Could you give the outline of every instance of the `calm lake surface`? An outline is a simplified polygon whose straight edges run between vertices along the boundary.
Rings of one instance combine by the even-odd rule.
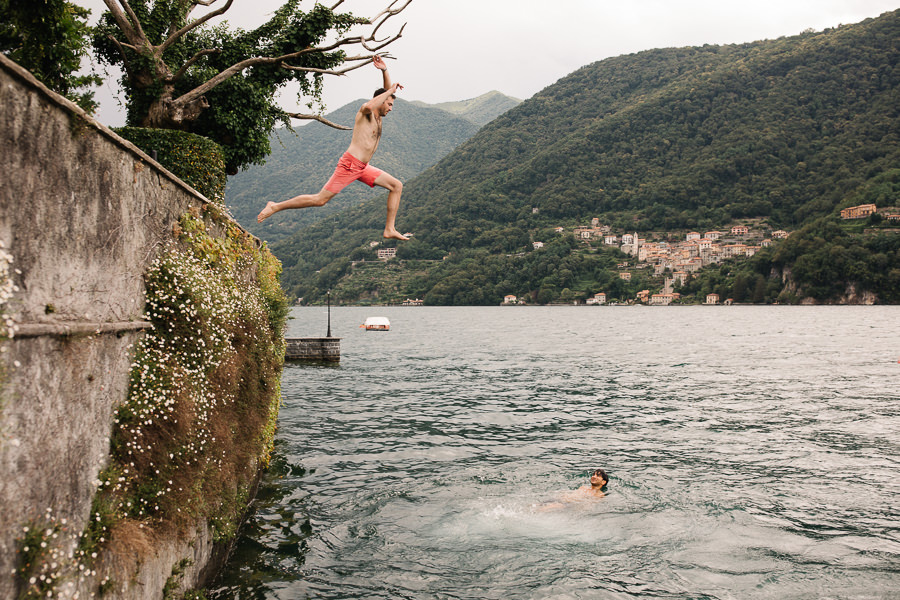
[[[900,307],[692,307],[332,308],[332,334],[343,339],[340,366],[286,365],[275,457],[231,561],[209,595],[213,599],[346,599],[689,598],[693,599],[900,598]],[[605,497],[544,511],[540,505],[588,482],[588,473],[600,465],[612,477]],[[325,308],[294,308],[288,336],[324,336],[327,324]],[[369,316],[389,316],[391,332],[366,332],[358,327]]]

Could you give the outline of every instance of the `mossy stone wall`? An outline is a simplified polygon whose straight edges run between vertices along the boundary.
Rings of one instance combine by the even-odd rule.
[[[174,252],[199,254],[209,269],[219,268],[224,256],[232,261],[227,275],[261,291],[260,303],[270,315],[282,312],[273,257],[216,206],[129,142],[84,115],[78,107],[51,92],[7,58],[0,56],[0,238],[6,262],[0,287],[8,291],[0,306],[0,447],[0,598],[103,593],[104,598],[148,598],[197,585],[206,574],[218,540],[230,526],[222,514],[195,509],[185,523],[172,523],[158,515],[139,519],[109,510],[111,528],[95,525],[98,499],[111,502],[124,496],[98,494],[112,469],[122,468],[121,458],[110,451],[121,438],[120,414],[133,394],[137,348],[159,327],[145,311],[148,276],[157,260]],[[265,389],[263,431],[253,432],[257,455],[243,458],[254,467],[264,454],[277,405],[278,381],[269,371],[251,375]],[[232,510],[247,499],[247,484],[233,485],[222,500]],[[278,344],[277,318],[270,321],[264,344],[251,347],[254,353]],[[223,359],[242,381],[249,362],[227,357]],[[185,215],[204,235],[185,239]],[[245,430],[237,424],[224,430],[237,437]],[[243,321],[235,326],[248,336],[256,335]],[[238,385],[229,391],[239,396],[245,391]],[[240,410],[254,410],[242,402]]]

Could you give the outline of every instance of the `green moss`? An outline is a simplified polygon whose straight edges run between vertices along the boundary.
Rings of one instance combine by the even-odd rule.
[[[157,161],[170,171],[209,199],[220,204],[224,204],[224,191],[227,179],[225,169],[224,155],[221,147],[210,139],[184,131],[130,127],[113,129],[118,134],[151,156],[155,150]]]
[[[112,464],[100,473],[98,479],[99,492],[95,494],[92,503],[91,511],[88,523],[80,539],[78,547],[80,555],[89,559],[93,559],[100,551],[110,538],[110,533],[118,520],[118,516],[113,499],[102,491],[113,485],[121,475],[121,471],[118,465]],[[93,560],[87,561],[92,564]]]
[[[163,588],[163,600],[176,600],[176,591],[183,576],[186,569],[193,564],[193,561],[187,558],[184,558],[175,565],[173,566],[172,573],[166,582]]]
[[[236,536],[241,520],[247,509],[250,499],[250,485],[243,485],[238,488],[231,490],[222,497],[218,499],[219,509],[213,513],[209,520],[209,525],[212,533],[212,537],[215,542],[231,541]]]

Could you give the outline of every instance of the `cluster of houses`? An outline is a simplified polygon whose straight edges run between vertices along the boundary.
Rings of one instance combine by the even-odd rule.
[[[751,257],[762,248],[772,244],[774,240],[783,239],[789,235],[787,231],[779,230],[771,232],[771,236],[763,238],[746,225],[737,225],[726,231],[688,232],[682,242],[671,242],[663,241],[651,242],[639,237],[637,233],[618,236],[611,233],[609,226],[601,226],[595,218],[591,227],[576,227],[574,233],[577,238],[587,241],[602,238],[604,244],[617,247],[625,253],[634,257],[640,262],[654,266],[654,275],[661,275],[668,270],[674,274],[677,283],[683,284],[689,274],[698,271],[704,267],[737,257]],[[749,240],[756,240],[757,244],[749,244]],[[622,273],[623,278],[627,279],[629,275]]]
[[[737,225],[726,231],[688,232],[682,242],[660,241],[649,242],[635,234],[614,235],[609,226],[603,226],[596,217],[589,226],[579,226],[574,229],[575,237],[586,242],[601,240],[603,244],[617,247],[625,253],[635,258],[642,269],[652,265],[656,277],[670,272],[672,276],[666,278],[663,291],[659,294],[650,294],[648,290],[643,290],[637,294],[636,301],[651,305],[667,305],[679,299],[679,294],[672,292],[675,285],[684,285],[690,275],[709,265],[716,264],[735,257],[749,257],[775,241],[788,237],[789,233],[782,230],[772,231],[767,237],[745,225]],[[585,305],[607,304],[606,294],[601,292],[586,300]],[[726,298],[723,303],[715,293],[706,297],[706,304],[730,303]],[[513,295],[504,297],[503,305],[513,305],[522,302]],[[619,274],[620,278],[630,282],[632,272],[623,270]],[[535,250],[544,246],[542,242],[534,242]],[[565,233],[564,227],[555,229],[559,233]],[[627,263],[619,266],[627,269]]]
[[[873,214],[881,212],[887,221],[896,221],[900,222],[900,209],[894,208],[887,208],[882,211],[878,210],[875,204],[865,204],[846,208],[841,211],[841,218],[845,220],[866,218]]]
[[[642,290],[635,296],[638,302],[652,306],[667,306],[680,298],[680,294],[671,291],[671,287],[672,279],[666,281],[666,289],[663,293],[655,294],[650,294],[649,290]],[[603,305],[607,304],[607,295],[603,292],[595,294],[584,302],[585,305]],[[716,305],[721,304],[730,305],[734,302],[730,298],[720,302],[719,294],[711,293],[706,296],[705,304],[710,305]],[[506,295],[501,305],[508,306],[523,304],[526,302],[519,299],[514,295]]]

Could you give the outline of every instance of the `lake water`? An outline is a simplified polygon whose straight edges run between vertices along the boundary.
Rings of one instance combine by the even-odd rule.
[[[900,598],[900,307],[692,307],[332,308],[332,334],[343,338],[340,366],[287,365],[283,377],[283,400],[275,456],[229,566],[208,595],[213,599],[334,599],[689,598],[693,599]],[[600,465],[612,476],[605,497],[546,510],[540,505],[588,483],[588,473]],[[288,336],[324,336],[327,324],[325,308],[295,308]],[[391,332],[367,332],[358,327],[369,316],[389,316]]]

